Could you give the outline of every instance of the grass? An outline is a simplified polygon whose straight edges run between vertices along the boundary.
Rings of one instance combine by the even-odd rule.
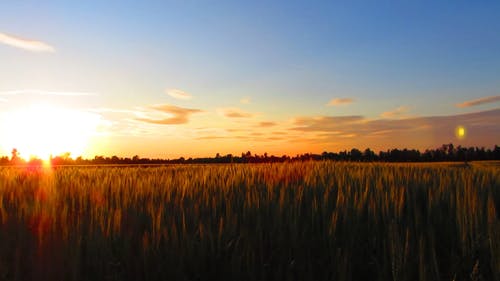
[[[469,165],[437,164],[367,164],[325,162],[225,165],[178,165],[159,167],[63,167],[53,169],[0,167],[0,280],[344,280],[500,280],[500,172],[496,163],[473,163]]]

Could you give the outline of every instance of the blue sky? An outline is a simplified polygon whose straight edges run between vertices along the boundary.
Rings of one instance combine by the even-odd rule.
[[[116,126],[123,128],[133,126],[147,130],[124,120],[136,120],[137,115],[145,114],[144,109],[161,103],[189,109],[198,109],[201,113],[189,113],[189,123],[157,125],[150,129],[189,139],[196,146],[196,134],[192,130],[205,129],[228,133],[210,145],[217,149],[229,146],[236,150],[252,145],[256,151],[266,150],[282,152],[279,148],[288,146],[271,142],[239,141],[230,133],[233,128],[248,127],[247,133],[251,133],[252,122],[275,122],[281,131],[288,131],[298,117],[362,116],[368,120],[384,118],[425,118],[435,116],[449,116],[499,109],[497,97],[500,93],[500,37],[500,2],[438,1],[264,1],[43,1],[8,1],[0,4],[0,34],[43,42],[54,49],[47,52],[30,52],[5,43],[0,45],[0,93],[27,89],[51,92],[91,92],[93,96],[57,99],[66,107],[77,107],[84,111],[99,108],[102,119],[115,124],[108,129],[109,143],[127,143],[117,140]],[[0,104],[3,108],[12,109],[39,99],[50,99],[50,95],[25,93]],[[313,144],[304,145],[299,151],[336,150],[358,143],[330,139],[320,146]],[[493,133],[480,139],[468,138],[469,144],[490,145],[500,138],[499,128],[494,126]],[[227,109],[246,112],[248,117],[235,120],[221,120]],[[180,99],[167,95],[169,89],[177,89],[189,94],[193,99]],[[148,141],[176,143],[177,139],[161,137],[161,133],[148,136]],[[103,108],[130,112],[134,116],[110,116]],[[457,104],[489,97],[494,98],[474,106],[457,106]],[[350,103],[327,107],[328,102],[337,98],[350,99]],[[388,139],[375,145],[380,148],[392,145]],[[435,145],[428,142],[413,144],[421,148]],[[212,150],[206,149],[192,154],[212,154]],[[435,146],[439,146],[441,139],[436,137]]]

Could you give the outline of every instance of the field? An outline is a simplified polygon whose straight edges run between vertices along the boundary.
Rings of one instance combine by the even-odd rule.
[[[498,163],[446,164],[400,164],[306,162],[277,164],[179,165],[154,167],[83,167],[30,168],[0,167],[0,280],[385,280],[500,280],[500,170]]]

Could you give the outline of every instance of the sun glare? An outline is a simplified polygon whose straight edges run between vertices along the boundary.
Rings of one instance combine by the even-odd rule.
[[[99,121],[99,116],[94,114],[79,111],[71,109],[62,108],[47,104],[38,104],[21,109],[4,113],[1,122],[1,145],[3,150],[8,151],[16,148],[19,152],[21,157],[25,159],[36,157],[47,161],[51,155],[56,156],[68,152],[73,156],[78,156],[84,153],[90,139],[95,132]]]
[[[465,138],[466,132],[465,128],[462,126],[458,126],[455,130],[455,134],[458,139],[462,139]]]

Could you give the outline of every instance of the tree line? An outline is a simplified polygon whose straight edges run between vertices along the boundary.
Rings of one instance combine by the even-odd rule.
[[[101,156],[96,156],[91,159],[85,159],[81,157],[71,158],[69,153],[49,158],[50,165],[133,165],[142,164],[146,165],[151,164],[199,164],[222,163],[272,163],[302,161],[317,161],[326,160],[343,161],[366,162],[427,162],[458,161],[462,162],[488,160],[500,160],[500,146],[495,145],[493,149],[487,149],[483,147],[469,147],[455,146],[450,143],[434,149],[428,149],[423,152],[415,149],[390,149],[386,151],[380,151],[376,153],[369,148],[362,151],[356,148],[351,149],[338,152],[324,152],[320,154],[307,153],[294,156],[283,155],[281,156],[269,155],[265,153],[261,155],[253,154],[249,151],[243,153],[239,156],[230,154],[224,155],[217,153],[214,157],[192,158],[186,158],[182,157],[174,159],[144,158],[137,155],[130,157],[123,157],[113,156],[109,157]],[[0,157],[0,165],[42,165],[43,161],[34,157],[27,161],[19,157],[19,152],[14,148],[10,158],[6,156]]]

